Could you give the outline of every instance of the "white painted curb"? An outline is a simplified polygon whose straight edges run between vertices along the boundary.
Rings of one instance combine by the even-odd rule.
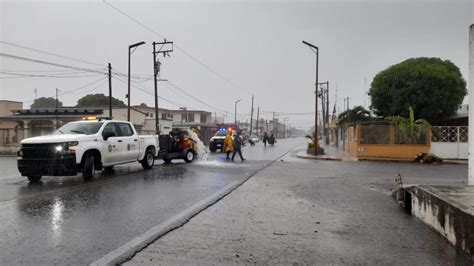
[[[240,185],[244,183],[250,176],[249,176],[242,181],[237,181],[232,183],[206,198],[196,203],[169,219],[159,225],[152,228],[146,232],[107,254],[101,258],[90,264],[91,266],[112,265],[118,264],[131,257],[138,251],[142,249],[159,237],[176,228],[180,227],[193,217],[208,207],[212,205],[231,192]]]
[[[270,162],[263,167],[248,175],[247,177],[240,181],[236,181],[226,186],[213,194],[189,207],[162,223],[154,227],[116,249],[110,252],[101,258],[90,264],[91,266],[114,265],[120,264],[126,261],[135,255],[135,254],[160,237],[173,230],[184,225],[186,223],[193,217],[197,215],[202,211],[216,203],[244,183],[250,178],[259,172],[272,164],[279,159],[283,157],[293,149],[290,149],[274,160]]]

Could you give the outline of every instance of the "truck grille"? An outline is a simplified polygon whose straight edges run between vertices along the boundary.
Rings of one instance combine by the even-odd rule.
[[[55,147],[59,145],[63,145],[63,143],[47,143],[43,144],[23,144],[22,146],[23,158],[52,158],[56,156],[57,154],[55,150]]]

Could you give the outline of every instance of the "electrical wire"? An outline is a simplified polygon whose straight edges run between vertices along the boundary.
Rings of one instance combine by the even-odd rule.
[[[188,92],[177,85],[175,83],[168,80],[165,84],[165,85],[168,84],[174,88],[174,89],[178,90],[189,97],[202,104],[215,110],[217,110],[224,113],[227,111],[219,108],[209,104],[201,100],[190,93],[188,93]],[[231,114],[233,114],[232,112]]]
[[[70,75],[60,74],[54,75],[48,74],[50,75],[44,74],[27,74],[10,72],[4,71],[0,71],[0,74],[13,75],[13,76],[24,77],[39,77],[58,78],[76,78],[91,77],[99,75],[100,74],[88,75]],[[85,73],[87,72],[82,72]]]
[[[252,96],[252,93],[245,89],[235,84],[229,79],[219,73],[188,52],[175,43],[174,46],[176,49],[180,51],[202,67],[204,68],[213,74],[226,82],[230,85],[235,88],[237,88],[248,93]],[[165,36],[157,32],[151,28],[147,26],[138,20],[131,16],[126,13],[105,0],[103,0],[104,3],[121,14],[150,32],[164,39],[168,39]]]
[[[98,70],[85,68],[60,64],[46,61],[35,59],[24,57],[19,56],[0,52],[0,56],[1,56],[13,59],[31,62],[35,63],[48,65],[58,67],[72,69],[79,70],[87,72],[103,74],[107,74],[106,72],[100,71]]]
[[[0,40],[0,43],[19,48],[36,52],[44,54],[61,58],[69,60],[97,66],[106,67],[105,65],[99,64],[92,62],[66,56],[53,53],[41,50],[34,48],[28,47],[10,42]]]
[[[168,99],[161,96],[158,96],[158,98],[163,100],[174,105],[178,107],[182,107],[185,106],[181,104]],[[140,87],[132,83],[131,82],[131,87],[133,87],[143,92],[153,96],[154,98],[154,93],[149,92],[148,90]],[[123,83],[124,84],[128,85],[127,81],[122,80],[122,79],[117,76],[114,76],[113,78],[118,81]]]
[[[80,85],[82,86],[66,91],[64,91],[60,93],[58,93],[58,96],[66,94],[75,92],[76,91],[87,87],[97,83],[106,79],[103,77],[90,83],[84,84],[86,85]],[[36,100],[31,100],[27,101],[23,101],[23,103],[35,102],[34,101]],[[50,98],[52,97],[54,98],[55,96],[54,94],[54,96],[50,96]],[[81,94],[84,93],[83,91]],[[102,85],[101,83],[100,86]]]

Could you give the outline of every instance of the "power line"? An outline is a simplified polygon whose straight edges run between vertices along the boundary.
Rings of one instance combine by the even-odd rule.
[[[0,74],[4,74],[16,76],[21,77],[39,77],[58,78],[76,78],[91,77],[99,75],[100,74],[88,75],[70,75],[70,73],[58,74],[54,75],[50,74],[31,74],[17,73],[5,71],[0,71]],[[81,72],[84,73],[88,73],[86,72]]]
[[[170,103],[178,107],[180,107],[185,106],[181,104],[168,99],[161,96],[158,96],[158,98]],[[154,94],[147,90],[143,88],[136,86],[138,85],[131,84],[131,86],[143,92],[153,96],[154,98]],[[127,85],[127,82],[123,80],[117,76],[112,77],[119,81]]]
[[[217,110],[224,113],[227,112],[226,110],[222,109],[219,108],[209,104],[201,100],[185,90],[174,83],[170,81],[164,84],[167,85],[167,83],[173,87],[174,88],[180,91],[184,94],[198,102],[212,109]],[[233,114],[234,113],[228,112],[229,114]],[[168,88],[170,88],[169,85]]]
[[[217,72],[197,58],[186,51],[178,45],[174,44],[174,47],[190,58],[204,68],[226,82],[233,87],[237,88],[251,94],[249,91],[235,84],[229,79],[222,75]],[[157,32],[151,28],[140,22],[140,21],[129,15],[120,9],[111,4],[105,0],[103,0],[104,3],[121,14],[139,25],[147,30],[160,37],[164,39],[168,39],[163,35]]]
[[[99,64],[92,62],[74,58],[66,56],[53,53],[41,50],[34,48],[28,47],[10,42],[0,40],[0,44],[1,43],[15,47],[36,52],[45,54],[65,59],[79,62],[98,66],[105,67],[105,65]]]
[[[99,70],[85,68],[60,64],[41,60],[24,57],[22,57],[10,54],[0,52],[0,56],[1,56],[13,59],[31,62],[41,64],[49,65],[57,67],[67,68],[70,69],[81,70],[87,72],[103,74],[107,74],[107,73],[99,71]]]
[[[68,94],[69,93],[73,93],[73,92],[84,88],[90,86],[99,82],[105,80],[105,77],[104,77],[90,83],[84,84],[86,85],[80,85],[82,86],[66,91],[65,91],[59,94],[60,95]],[[35,102],[33,101],[35,100],[31,100],[27,101],[23,101],[23,103]],[[102,83],[97,87],[93,89],[95,89],[102,85],[104,83]],[[83,92],[81,93],[85,93],[87,92]],[[52,97],[54,96],[49,96]]]

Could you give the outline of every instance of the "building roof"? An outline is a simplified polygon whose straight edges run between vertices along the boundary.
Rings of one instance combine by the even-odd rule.
[[[0,100],[0,103],[4,102],[15,103],[23,104],[24,103],[20,101],[6,100]]]
[[[53,108],[44,108],[40,109],[28,109],[16,110],[12,110],[13,114],[12,116],[46,116],[67,115],[71,115],[75,116],[80,115],[96,115],[103,114],[103,109],[89,108],[57,108],[59,109]]]

